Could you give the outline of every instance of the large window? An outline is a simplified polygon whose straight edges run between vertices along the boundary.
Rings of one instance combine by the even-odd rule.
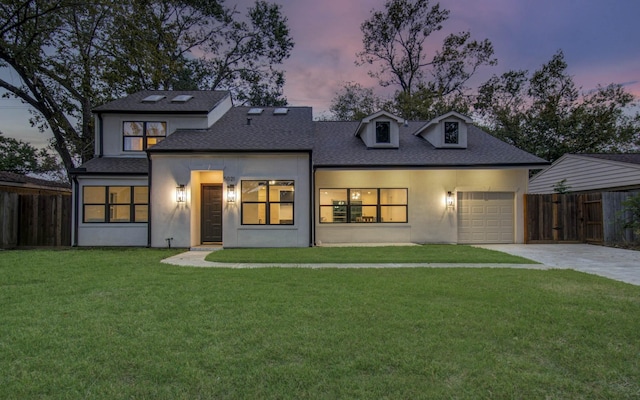
[[[294,181],[282,180],[243,180],[241,183],[242,225],[290,225],[294,224]]]
[[[458,144],[459,136],[459,126],[458,122],[445,122],[444,125],[445,136],[444,137],[444,144]]]
[[[123,124],[123,147],[125,151],[142,151],[155,144],[163,140],[166,136],[166,122],[125,121]]]
[[[148,186],[83,186],[83,221],[88,223],[101,222],[115,223],[148,222]]]
[[[381,188],[361,188],[356,189],[320,189],[320,223],[406,223],[408,219],[407,196],[407,189]]]

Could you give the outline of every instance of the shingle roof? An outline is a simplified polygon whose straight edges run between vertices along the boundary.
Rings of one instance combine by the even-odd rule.
[[[505,166],[548,165],[547,161],[503,142],[474,126],[469,125],[467,149],[437,149],[421,137],[412,134],[426,122],[415,121],[409,122],[408,126],[400,125],[399,149],[368,149],[361,140],[353,135],[359,122],[328,122],[320,121],[316,123],[316,138],[313,155],[314,165],[322,167],[334,166],[338,167],[385,166],[389,167],[393,166],[404,167],[410,166],[423,167],[440,166],[444,167],[465,166]]]
[[[146,157],[129,158],[115,157],[102,157],[98,158],[94,158],[86,162],[74,172],[82,174],[113,174],[142,175],[148,173],[148,161]]]
[[[7,182],[11,183],[20,184],[34,185],[46,187],[68,189],[70,188],[70,184],[65,182],[50,181],[44,179],[36,178],[12,172],[6,171],[0,171],[0,182]]]
[[[634,164],[640,164],[640,153],[626,153],[624,154],[577,154],[575,155],[602,159],[607,160],[627,163]]]
[[[225,91],[156,91],[144,90],[94,108],[94,112],[108,113],[119,112],[165,113],[207,113],[214,109],[222,100],[229,96],[229,92]],[[183,102],[172,102],[171,100],[180,95],[187,95],[194,96],[189,101]],[[151,95],[155,95],[166,96],[157,102],[143,102],[142,100]]]
[[[169,151],[242,151],[246,152],[259,151],[304,151],[311,150],[313,146],[313,132],[312,109],[308,107],[289,107],[286,115],[274,115],[275,107],[265,107],[260,115],[252,115],[248,114],[250,107],[235,107],[230,110],[208,129],[204,130],[179,130],[148,150],[151,153]]]

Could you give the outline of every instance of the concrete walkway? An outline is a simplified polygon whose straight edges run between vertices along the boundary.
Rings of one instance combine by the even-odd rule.
[[[581,244],[563,245],[559,244],[545,245],[522,245],[511,244],[507,245],[480,245],[479,247],[503,252],[524,257],[542,263],[540,264],[449,264],[427,263],[400,264],[265,264],[223,263],[205,261],[205,258],[213,249],[191,250],[162,260],[163,263],[181,266],[229,268],[263,268],[272,267],[295,268],[405,268],[409,267],[446,268],[464,267],[469,268],[505,268],[548,269],[572,269],[605,277],[640,286],[640,252],[636,251]]]

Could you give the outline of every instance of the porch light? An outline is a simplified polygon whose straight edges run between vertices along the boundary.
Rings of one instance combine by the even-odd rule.
[[[230,184],[227,187],[227,202],[230,203],[234,203],[236,199],[236,195],[235,186],[236,185]]]
[[[186,200],[186,189],[184,184],[183,184],[176,186],[176,202],[181,203],[185,202]]]
[[[448,191],[446,197],[446,203],[447,207],[451,207],[450,208],[454,206],[454,200],[453,193],[450,191]]]

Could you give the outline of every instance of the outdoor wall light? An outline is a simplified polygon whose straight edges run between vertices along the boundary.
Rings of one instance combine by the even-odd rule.
[[[236,185],[230,184],[227,187],[227,202],[230,203],[234,203],[236,199],[236,195],[235,186]]]
[[[446,203],[447,207],[453,207],[454,205],[454,200],[453,193],[450,191],[448,191],[446,197]]]
[[[186,188],[184,184],[183,184],[176,186],[176,202],[181,203],[185,202],[186,200]]]

